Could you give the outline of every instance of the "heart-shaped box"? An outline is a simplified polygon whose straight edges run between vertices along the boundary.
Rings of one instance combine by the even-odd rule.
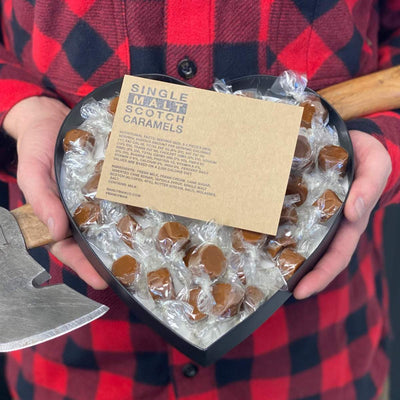
[[[92,248],[78,227],[71,213],[68,208],[61,189],[60,197],[70,221],[72,232],[75,239],[88,259],[103,278],[143,322],[149,325],[167,341],[200,365],[206,366],[214,362],[246,338],[272,315],[292,294],[293,289],[302,277],[311,270],[324,253],[335,235],[343,214],[344,202],[336,214],[328,221],[329,229],[326,235],[318,246],[288,281],[288,290],[279,290],[274,295],[264,302],[252,313],[216,340],[205,349],[190,342],[140,303],[132,295],[115,277]],[[70,130],[79,127],[83,121],[80,110],[82,106],[93,99],[98,101],[114,97],[121,90],[122,78],[108,83],[96,89],[77,104],[71,111],[60,128],[55,149],[55,167],[57,183],[60,190],[62,163],[64,155],[63,140],[66,133]],[[346,149],[349,155],[349,159],[346,174],[350,187],[354,174],[353,149],[347,129],[344,122],[337,112],[321,97],[322,103],[329,112],[329,124],[334,126],[338,133],[340,145]],[[226,83],[232,87],[232,91],[251,89],[256,89],[264,93],[275,83],[276,77],[260,75],[254,75],[235,79]],[[154,74],[141,75],[141,77],[172,83],[184,85],[186,84],[169,76]],[[306,88],[306,91],[316,95],[314,91]]]

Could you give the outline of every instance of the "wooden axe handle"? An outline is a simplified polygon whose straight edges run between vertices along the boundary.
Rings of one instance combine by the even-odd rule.
[[[34,213],[32,208],[30,204],[26,204],[18,208],[11,211],[11,212],[16,219],[21,230],[23,236],[25,240],[26,247],[29,249],[46,245],[52,242],[52,239],[49,231],[47,227]]]
[[[350,80],[322,89],[318,93],[334,107],[344,120],[348,120],[354,118],[381,111],[400,108],[400,66],[396,66],[388,69],[383,70]]]
[[[400,65],[389,69],[383,70],[331,86],[317,92],[334,107],[342,117],[345,120],[380,111],[400,108]],[[17,220],[25,240],[28,249],[45,245],[52,242],[51,236],[46,226],[34,215],[31,205],[26,205],[11,211]]]

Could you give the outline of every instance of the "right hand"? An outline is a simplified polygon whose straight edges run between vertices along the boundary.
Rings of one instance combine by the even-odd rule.
[[[380,142],[371,135],[353,129],[350,134],[354,149],[355,165],[355,176],[344,209],[344,217],[334,238],[324,255],[314,268],[299,282],[294,291],[294,296],[298,299],[303,299],[323,290],[333,279],[347,267],[355,250],[361,236],[367,226],[372,211],[381,196],[392,169],[391,159],[388,152]]]
[[[65,239],[68,234],[69,226],[67,217],[58,195],[58,190],[55,178],[54,167],[54,152],[57,135],[60,127],[70,109],[58,100],[45,97],[29,97],[16,104],[8,113],[3,123],[3,127],[6,132],[17,140],[18,163],[17,180],[27,202],[31,204],[34,211],[41,221],[47,225],[54,241],[49,247],[51,252],[62,262],[70,267],[88,284],[96,289],[103,289],[107,287],[106,283],[95,270],[83,254],[79,247],[72,238]]]

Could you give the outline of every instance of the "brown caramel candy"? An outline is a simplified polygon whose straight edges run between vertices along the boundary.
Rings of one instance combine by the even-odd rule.
[[[291,205],[292,206],[283,206],[282,210],[279,223],[280,225],[289,224],[296,224],[298,221],[298,215],[295,206]]]
[[[286,195],[296,195],[296,194],[300,196],[300,200],[295,203],[293,203],[297,206],[298,206],[302,205],[306,199],[308,194],[308,189],[301,176],[290,176],[289,179],[286,191]]]
[[[135,206],[127,205],[126,207],[129,213],[131,213],[138,216],[144,216],[146,212],[147,211],[143,208]]]
[[[298,173],[306,171],[314,166],[314,162],[311,147],[307,138],[303,135],[299,135],[297,140],[296,145],[295,151],[292,163],[292,170]]]
[[[215,245],[211,244],[202,244],[195,249],[192,253],[189,259],[189,267],[195,269],[201,268],[204,272],[208,274],[211,280],[213,280],[217,278],[224,273],[226,268],[227,262],[226,258],[221,249]]]
[[[119,96],[112,98],[109,105],[109,111],[110,113],[115,114],[117,107],[119,99]]]
[[[312,117],[314,116],[315,112],[315,106],[310,102],[304,102],[299,105],[304,108],[302,116],[301,127],[310,128],[311,128]]]
[[[89,132],[79,129],[70,129],[66,134],[63,140],[63,147],[65,152],[74,148],[74,146],[84,147],[89,143],[94,146],[95,140],[95,139],[93,135]]]
[[[228,283],[216,283],[212,288],[212,294],[214,298],[215,304],[213,308],[213,313],[218,316],[225,318],[231,317],[237,314],[239,311],[244,298],[244,290],[237,286],[233,286]]]
[[[272,258],[275,258],[280,251],[284,248],[295,248],[297,244],[294,238],[290,236],[283,235],[283,236],[276,238],[274,238],[270,239],[266,247],[267,252],[269,253]]]
[[[164,300],[173,299],[175,296],[174,288],[172,278],[168,269],[166,268],[162,268],[157,270],[149,272],[147,276],[148,287],[151,295],[154,300]]]
[[[194,288],[189,291],[189,298],[188,302],[193,308],[193,309],[188,315],[190,319],[194,321],[198,321],[203,319],[207,317],[207,315],[199,311],[198,306],[198,297],[201,290],[200,286],[199,288]]]
[[[189,232],[186,227],[182,224],[178,222],[166,222],[161,228],[159,232],[157,237],[160,250],[165,253],[169,253],[173,249],[180,250],[188,242],[189,238]]]
[[[316,117],[320,117],[322,122],[326,119],[328,115],[328,111],[326,109],[322,104],[318,96],[313,95],[309,95],[307,99],[299,105],[304,108],[302,117],[301,126],[305,128],[311,128],[312,124],[312,120],[314,116]]]
[[[255,286],[247,286],[245,290],[244,306],[250,309],[250,310],[255,311],[258,306],[262,303],[265,297],[264,293],[257,287]]]
[[[139,265],[135,258],[129,255],[124,255],[115,261],[112,265],[112,272],[114,275],[123,285],[128,286],[132,284],[138,274],[139,270]]]
[[[348,160],[348,153],[343,147],[339,146],[331,145],[327,145],[320,150],[318,157],[318,164],[319,168],[323,171],[330,170],[332,169],[338,171],[343,176],[346,171]]]
[[[312,204],[319,209],[321,213],[321,221],[324,222],[328,221],[338,210],[342,206],[342,201],[338,197],[332,190],[328,189]]]
[[[96,195],[99,181],[100,177],[100,174],[94,174],[88,181],[84,186],[82,189],[82,192],[87,199],[93,199]]]
[[[187,266],[185,267],[189,267],[189,264],[190,258],[192,255],[197,246],[190,246],[185,252],[185,254],[183,258],[184,264]]]
[[[133,248],[133,238],[136,231],[140,229],[139,225],[135,219],[129,215],[125,215],[125,216],[121,218],[117,224],[116,228],[125,244],[127,244],[129,247]]]
[[[80,229],[83,229],[90,225],[100,222],[101,213],[100,212],[100,206],[97,202],[91,201],[87,201],[80,204],[75,211],[73,217],[76,223]]]
[[[266,237],[266,235],[261,233],[235,228],[232,235],[232,245],[235,250],[240,251],[244,251],[246,246],[244,245],[247,243],[253,245],[257,245],[262,243]]]
[[[104,160],[100,160],[96,165],[94,169],[95,174],[99,174],[101,173],[104,162]]]
[[[295,251],[289,248],[285,248],[279,256],[278,261],[278,266],[281,272],[285,279],[285,280],[289,280],[293,275],[298,268],[302,265],[305,260],[305,258],[301,255]]]
[[[243,285],[246,285],[247,281],[247,279],[244,270],[243,265],[240,265],[238,268],[236,273],[239,279]]]

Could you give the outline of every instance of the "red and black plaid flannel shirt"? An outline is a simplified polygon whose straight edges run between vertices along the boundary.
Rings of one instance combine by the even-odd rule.
[[[200,400],[225,399],[302,400],[376,399],[388,370],[386,348],[388,328],[387,317],[387,294],[382,268],[382,222],[385,204],[400,201],[400,115],[393,110],[350,122],[349,126],[375,135],[385,146],[392,157],[393,171],[382,199],[348,268],[321,293],[303,301],[290,300],[252,335],[215,364],[206,368],[196,366],[135,317],[110,290],[96,292],[89,288],[70,271],[42,250],[35,252],[53,276],[52,282],[62,281],[112,308],[104,317],[83,328],[45,344],[9,355],[7,375],[14,398],[56,400],[61,399],[103,400],[113,399]],[[97,86],[128,73],[165,73],[179,78],[179,62],[187,57],[197,66],[197,73],[188,81],[195,86],[209,88],[215,78],[228,78],[257,73],[277,75],[287,68],[306,73],[311,87],[317,89],[400,62],[400,0],[248,0],[113,0],[2,0],[2,29],[4,46],[0,48],[0,110],[2,118],[14,104],[27,96],[46,95],[58,97],[71,106]],[[3,173],[10,183],[11,208],[22,201],[14,179]]]

